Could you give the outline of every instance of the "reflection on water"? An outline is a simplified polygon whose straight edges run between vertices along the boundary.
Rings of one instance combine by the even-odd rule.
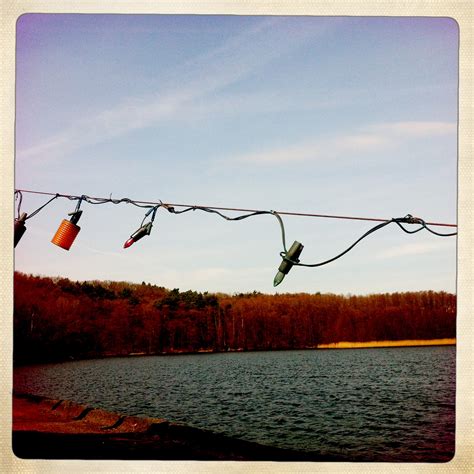
[[[18,391],[71,400],[127,414],[160,417],[236,437],[269,445],[317,453],[347,456],[347,460],[388,461],[447,461],[454,455],[455,391],[455,346],[372,349],[263,352],[117,358],[52,364],[14,369],[14,388]]]

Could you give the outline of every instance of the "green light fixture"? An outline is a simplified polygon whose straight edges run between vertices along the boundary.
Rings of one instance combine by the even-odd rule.
[[[304,247],[300,242],[294,241],[294,242],[287,253],[282,255],[283,259],[280,265],[277,273],[274,279],[273,283],[274,287],[278,286],[283,280],[285,276],[290,270],[294,264],[299,262],[299,257]]]

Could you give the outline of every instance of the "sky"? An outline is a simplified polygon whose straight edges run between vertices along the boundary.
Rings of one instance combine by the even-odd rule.
[[[17,21],[16,55],[15,188],[55,193],[173,203],[381,218],[386,219],[412,214],[430,222],[456,223],[457,201],[458,25],[450,18],[273,16],[26,14]],[[81,230],[69,252],[50,243],[59,224],[75,208],[76,202],[58,198],[27,222],[27,231],[15,250],[15,269],[21,272],[81,280],[143,281],[172,289],[233,293],[254,291],[353,294],[429,290],[456,292],[456,237],[439,237],[423,231],[410,236],[392,224],[373,234],[336,262],[317,268],[293,267],[280,286],[272,287],[282,248],[280,229],[276,217],[264,214],[233,223],[198,210],[175,216],[159,208],[151,234],[125,250],[122,245],[140,225],[146,210],[127,204],[82,205]],[[302,263],[317,263],[341,253],[376,222],[283,216],[288,248],[295,239],[303,244]],[[20,211],[30,214],[50,197],[24,193]],[[452,228],[435,227],[438,232],[452,232]]]

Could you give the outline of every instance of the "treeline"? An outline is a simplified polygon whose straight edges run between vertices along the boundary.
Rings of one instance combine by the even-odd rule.
[[[134,284],[123,282],[74,282],[67,279],[39,277],[15,272],[14,291],[14,363],[27,363],[141,353],[154,354],[207,351],[275,350],[311,348],[324,342],[451,338],[455,336],[456,298],[452,293],[428,291],[358,296],[346,296],[331,294],[294,294],[268,295],[257,292],[231,295],[172,290],[146,283]]]

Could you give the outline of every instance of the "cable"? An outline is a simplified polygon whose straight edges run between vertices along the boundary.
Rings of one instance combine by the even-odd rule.
[[[288,259],[286,256],[286,252],[281,252],[280,255],[283,259],[288,261],[294,265],[298,266],[307,267],[312,267],[310,268],[322,266],[332,262],[338,259],[347,253],[353,248],[362,240],[372,233],[384,227],[393,221],[387,221],[387,222],[376,225],[364,234],[350,246],[345,250],[339,254],[332,258],[325,261],[313,264],[306,264]]]
[[[107,198],[98,198],[94,197],[86,196],[85,195],[81,197],[77,196],[63,195],[59,195],[59,197],[65,197],[72,200],[82,199],[90,204],[96,205],[110,203],[114,204],[118,204],[125,203],[134,205],[138,207],[145,208],[152,208],[155,206],[146,205],[142,205],[138,203],[141,201],[134,201],[128,198],[117,199]]]
[[[453,236],[457,235],[457,232],[451,233],[441,233],[434,231],[428,227],[424,220],[420,218],[414,217],[409,214],[405,217],[403,222],[406,222],[412,224],[420,224],[421,227],[413,231],[410,231],[406,229],[401,225],[400,220],[395,220],[399,227],[405,232],[411,234],[418,232],[421,230],[425,229],[433,234],[438,236],[445,237]]]
[[[191,211],[199,210],[205,212],[216,214],[229,221],[237,221],[259,215],[272,215],[277,218],[280,226],[283,250],[280,254],[282,259],[292,265],[314,268],[328,264],[338,259],[350,251],[360,242],[371,234],[392,223],[396,223],[401,230],[409,234],[414,234],[424,229],[437,236],[446,237],[457,235],[457,232],[451,233],[440,233],[430,229],[429,225],[434,226],[441,226],[458,227],[454,224],[434,223],[427,223],[422,219],[408,214],[404,217],[385,219],[367,218],[348,216],[339,216],[315,214],[307,214],[291,212],[282,212],[262,210],[227,208],[206,206],[175,204],[163,203],[162,201],[156,202],[138,201],[127,198],[117,199],[93,197],[85,195],[80,196],[48,193],[35,191],[21,190],[15,190],[15,197],[19,196],[18,213],[19,217],[23,192],[53,196],[49,201],[32,213],[29,217],[33,216],[58,197],[62,197],[72,200],[78,200],[75,215],[78,211],[83,200],[91,204],[100,204],[111,203],[115,204],[126,203],[148,209],[142,221],[140,229],[124,244],[125,248],[145,235],[149,235],[157,210],[162,206],[169,212],[175,214],[181,214]],[[301,263],[296,257],[296,252],[291,253],[295,260],[288,257],[284,224],[280,214],[344,219],[380,221],[380,223],[371,228],[346,249],[337,255],[327,260],[313,264]],[[234,217],[230,217],[220,212],[221,210],[244,211],[249,213]],[[408,230],[401,224],[413,224],[421,226],[414,230]],[[144,222],[151,213],[150,222],[144,227]],[[301,244],[295,241],[300,247],[299,254],[303,248]],[[175,207],[184,207],[184,209],[176,211]],[[290,266],[284,273],[288,272]]]
[[[143,226],[146,219],[151,213],[152,215],[150,219],[150,222],[153,223],[156,215],[156,213],[160,205],[156,205],[158,206],[150,207],[150,208],[146,213],[141,223],[140,227],[142,227]]]
[[[402,226],[400,222],[396,221],[395,221],[398,226],[406,233],[409,234],[413,234],[418,232],[422,230],[423,230],[424,227],[422,226],[417,229],[416,229],[412,231],[408,230],[403,226]]]
[[[424,228],[431,233],[438,236],[445,237],[453,236],[457,235],[457,232],[449,233],[440,233],[435,231],[431,229],[423,222],[423,228]]]
[[[212,208],[207,207],[195,206],[191,206],[185,209],[180,211],[176,211],[172,205],[162,205],[171,213],[177,214],[181,214],[193,210],[200,210],[205,212],[214,213],[225,219],[229,221],[236,221],[245,219],[252,216],[269,214],[274,216],[278,219],[280,226],[281,230],[282,242],[285,254],[287,252],[286,243],[285,231],[283,222],[279,214],[275,211],[255,211],[248,214],[242,215],[235,217],[231,217],[227,216],[220,212]]]
[[[313,264],[305,264],[291,259],[287,257],[287,251],[281,252],[280,255],[283,259],[297,266],[308,267],[317,267],[325,265],[334,261],[346,254],[362,240],[374,232],[392,223],[396,223],[405,233],[413,234],[425,229],[438,236],[445,237],[457,235],[457,233],[453,233],[445,234],[436,232],[430,229],[422,219],[413,217],[409,214],[402,218],[394,218],[381,224],[379,224],[370,229],[345,250],[331,259]],[[419,224],[422,226],[413,231],[409,231],[402,226],[402,223]]]
[[[142,226],[147,216],[153,211],[151,222],[153,222],[156,212],[159,207],[163,207],[171,213],[176,214],[182,214],[191,211],[199,210],[205,212],[216,214],[229,221],[237,221],[258,215],[264,215],[269,214],[276,217],[280,225],[283,251],[279,253],[283,259],[288,261],[295,265],[309,267],[316,267],[324,265],[336,260],[344,255],[357,245],[361,241],[372,233],[382,228],[391,223],[396,223],[405,233],[413,234],[425,229],[437,236],[445,237],[457,235],[457,232],[444,234],[437,232],[429,228],[429,225],[435,226],[458,227],[454,224],[436,223],[427,223],[423,220],[409,214],[402,218],[385,219],[362,217],[315,214],[290,212],[286,211],[272,211],[250,209],[215,207],[217,206],[207,206],[164,203],[160,200],[159,202],[154,202],[133,200],[129,198],[113,199],[111,198],[93,197],[85,195],[77,196],[56,193],[52,199],[32,214],[33,215],[43,208],[53,200],[59,197],[64,197],[71,200],[78,200],[78,207],[83,200],[91,204],[100,204],[111,203],[115,204],[126,203],[140,207],[149,209],[142,221]],[[344,251],[329,260],[313,264],[306,264],[294,261],[287,257],[288,250],[287,250],[284,224],[280,214],[299,216],[357,220],[372,221],[379,221],[381,223],[370,229]],[[240,216],[230,217],[220,212],[221,210],[238,211],[244,211],[249,213]],[[52,195],[52,193],[26,190],[16,190],[15,193],[19,193],[21,202],[22,192],[47,195]],[[405,228],[401,223],[415,224],[419,224],[420,227],[412,231]],[[184,210],[176,210],[175,207],[184,207]]]
[[[20,215],[21,205],[23,197],[22,192],[16,190],[14,196],[15,194],[15,200],[19,198],[19,202],[17,208],[17,217],[18,221],[20,219]]]
[[[54,197],[49,200],[43,205],[28,215],[27,214],[24,218],[25,221],[33,217],[54,200],[58,198],[60,194],[55,194]],[[19,196],[19,201],[17,211],[17,219],[20,219],[20,213],[22,201],[23,198],[22,193],[19,189],[15,191],[15,196]]]
[[[155,202],[139,200],[134,200],[127,198],[118,199],[84,196],[84,199],[91,204],[98,204],[111,203],[115,204],[126,203],[145,208],[158,205],[165,207],[181,207],[193,209],[208,209],[218,211],[249,212],[250,213],[267,213],[271,212],[256,209],[252,209],[225,207],[197,205],[171,203]],[[345,219],[365,221],[386,222],[390,221],[390,219],[367,217],[363,217],[306,213],[283,211],[272,211],[280,215],[286,215],[306,217],[312,217],[338,219]],[[43,195],[48,195],[67,198],[73,200],[80,199],[80,196],[27,190],[17,190],[14,192],[19,192]],[[452,224],[432,222],[427,222],[426,225],[434,226],[453,227],[457,227],[457,224]],[[177,214],[183,211],[176,211]]]
[[[286,255],[287,252],[281,252],[280,255],[284,260],[288,261],[294,265],[299,266],[312,268],[322,266],[332,262],[338,259],[347,253],[353,248],[361,241],[368,236],[374,232],[392,223],[396,223],[406,232],[411,234],[419,231],[424,228],[422,227],[414,231],[408,231],[399,223],[403,222],[410,223],[411,216],[409,215],[404,218],[393,218],[390,220],[375,226],[370,229],[365,233],[351,245],[346,249],[342,252],[334,257],[325,261],[320,262],[312,264],[307,264],[296,261],[289,259]]]

